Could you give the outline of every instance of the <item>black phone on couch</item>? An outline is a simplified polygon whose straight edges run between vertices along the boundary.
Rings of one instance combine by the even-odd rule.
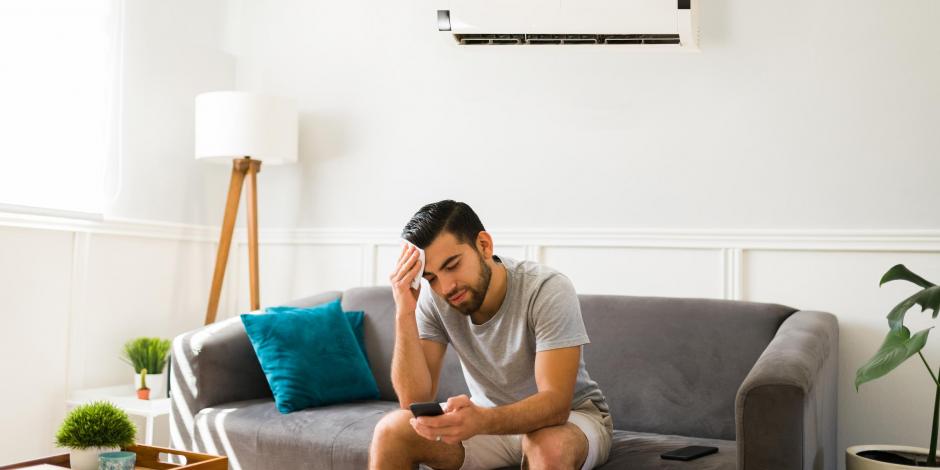
[[[687,461],[718,452],[718,447],[703,446],[689,446],[677,449],[661,454],[662,459]]]

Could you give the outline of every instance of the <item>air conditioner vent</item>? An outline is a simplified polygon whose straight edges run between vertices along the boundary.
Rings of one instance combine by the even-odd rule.
[[[454,34],[454,37],[459,44],[466,45],[520,45],[524,44],[537,45],[564,45],[587,44],[638,45],[667,44],[680,44],[680,36],[676,34]]]

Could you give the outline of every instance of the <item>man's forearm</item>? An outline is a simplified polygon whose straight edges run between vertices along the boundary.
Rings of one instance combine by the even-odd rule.
[[[483,408],[484,422],[484,430],[480,434],[525,434],[544,427],[564,424],[569,416],[571,404],[571,397],[554,391],[542,391],[513,404],[490,408]]]
[[[392,383],[402,408],[407,408],[410,403],[430,401],[432,389],[430,373],[420,342],[414,312],[396,314],[396,329],[391,371]]]

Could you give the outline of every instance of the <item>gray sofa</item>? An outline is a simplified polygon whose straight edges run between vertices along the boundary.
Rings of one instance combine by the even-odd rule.
[[[597,295],[580,295],[583,316],[592,343],[583,348],[589,373],[607,395],[616,429],[610,459],[603,469],[731,469],[760,470],[836,469],[836,440],[838,323],[831,313],[800,311],[782,305],[724,300]],[[340,297],[345,311],[364,310],[368,358],[381,393],[381,401],[368,401],[309,409],[284,415],[276,410],[269,387],[239,318],[233,318],[180,335],[173,340],[171,439],[174,448],[227,455],[233,469],[365,469],[373,428],[384,413],[399,407],[389,377],[394,338],[394,303],[389,287],[366,287],[322,294],[289,303],[296,306],[310,306]],[[467,392],[457,357],[448,349],[437,400]],[[717,446],[720,452],[689,462],[661,460],[661,452],[695,444]]]

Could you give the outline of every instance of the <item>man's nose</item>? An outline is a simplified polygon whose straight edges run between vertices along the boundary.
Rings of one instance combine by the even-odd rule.
[[[444,293],[448,296],[456,292],[457,287],[456,280],[448,277],[443,277],[445,278],[441,278],[442,286],[446,286]]]

